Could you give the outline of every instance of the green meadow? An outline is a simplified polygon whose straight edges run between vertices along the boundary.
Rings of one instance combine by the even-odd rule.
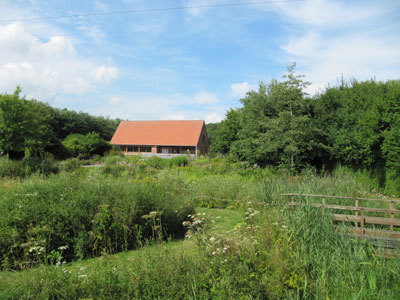
[[[79,160],[51,162],[42,166],[13,166],[14,174],[2,174],[0,182],[0,250],[1,254],[0,299],[400,299],[400,260],[396,253],[388,259],[383,250],[367,241],[338,233],[328,212],[322,214],[320,210],[309,206],[295,208],[286,206],[288,199],[279,195],[290,192],[379,198],[377,183],[367,171],[354,171],[341,166],[329,173],[317,173],[310,168],[294,176],[283,169],[259,168],[221,158],[189,160],[185,157],[169,160],[157,158],[124,157],[116,155],[105,157],[100,167],[83,167]],[[3,166],[15,163],[4,159],[0,163],[0,173]]]

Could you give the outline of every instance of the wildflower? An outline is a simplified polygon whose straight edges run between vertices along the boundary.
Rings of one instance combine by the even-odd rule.
[[[58,250],[62,251],[67,249],[68,247],[68,245],[64,245],[66,246],[62,246],[58,247]]]
[[[185,221],[181,224],[185,227],[192,225],[191,224],[191,222],[189,221]]]
[[[212,242],[213,242],[217,239],[214,237],[212,237],[209,239],[211,243]]]
[[[287,229],[288,227],[289,226],[283,225],[282,224],[282,228]]]
[[[87,275],[83,274],[82,275],[78,275],[78,278],[82,279],[87,277]]]

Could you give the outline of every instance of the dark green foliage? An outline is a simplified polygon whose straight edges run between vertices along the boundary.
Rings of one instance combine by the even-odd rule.
[[[262,166],[269,165],[281,165],[292,170],[298,170],[309,164],[320,151],[319,130],[313,127],[312,120],[312,104],[310,100],[305,98],[302,89],[308,84],[302,81],[302,77],[294,74],[294,64],[288,68],[288,74],[285,81],[281,82],[274,80],[268,85],[261,83],[258,91],[250,91],[245,98],[241,100],[243,107],[236,112],[236,118],[240,120],[240,128],[237,132],[236,139],[231,146],[231,151],[235,153],[242,159]]]
[[[97,117],[91,116],[85,113],[79,113],[72,111],[55,109],[42,102],[34,100],[28,100],[20,97],[21,89],[17,88],[13,95],[8,94],[0,95],[0,152],[4,152],[12,159],[20,159],[24,157],[25,153],[29,153],[29,156],[42,157],[46,153],[50,153],[58,158],[65,158],[68,154],[61,143],[69,134],[77,134],[86,135],[95,131],[98,136],[87,136],[87,140],[91,137],[92,141],[86,141],[93,144],[98,137],[103,140],[108,141],[110,140],[120,120],[112,120],[102,117]],[[90,147],[86,147],[90,151],[85,153],[84,156],[91,156]],[[107,148],[104,143],[103,149],[96,152],[101,153]]]
[[[0,159],[0,177],[17,178],[24,178],[36,173],[44,175],[49,175],[53,173],[57,173],[59,170],[59,168],[53,157],[48,156],[41,158],[31,157],[20,160],[10,160],[4,157]]]
[[[80,112],[71,111],[66,109],[54,109],[55,114],[55,118],[54,122],[56,123],[55,130],[58,138],[62,140],[72,133],[82,134],[84,135],[90,132],[97,132],[102,139],[109,141],[112,137],[120,121],[119,119],[111,120],[102,116],[98,117],[92,116],[86,113]]]
[[[176,156],[178,157],[174,157],[170,159],[169,160],[169,164],[171,167],[175,166],[182,167],[187,166],[189,162],[187,157],[185,156]]]
[[[354,169],[368,169],[382,191],[385,190],[388,194],[400,196],[400,184],[398,184],[400,171],[400,124],[400,81],[396,80],[384,82],[369,81],[361,82],[354,80],[347,82],[342,81],[338,87],[329,87],[322,93],[310,98],[302,91],[309,83],[302,81],[303,76],[295,75],[293,63],[283,81],[272,80],[268,85],[261,83],[258,91],[251,91],[241,100],[243,107],[228,111],[225,119],[219,126],[213,138],[212,150],[218,153],[235,155],[240,159],[259,166],[279,166],[296,173],[307,166],[312,166],[320,170],[332,170],[339,164],[348,166]]]
[[[232,143],[238,139],[237,134],[241,127],[240,122],[240,110],[230,109],[226,114],[226,118],[219,124],[212,138],[211,148],[211,152],[215,153],[219,153],[226,154],[230,151]]]
[[[56,142],[52,129],[49,122],[52,118],[52,112],[50,107],[46,104],[35,101],[29,101],[19,96],[21,90],[17,88],[13,95],[0,95],[0,150],[10,155],[10,158],[14,158],[14,153],[29,151],[31,155],[37,156],[44,153],[46,148]]]
[[[179,187],[170,182],[161,180],[139,181],[132,183],[122,179],[83,178],[71,173],[51,177],[45,181],[37,180],[29,181],[0,193],[0,208],[2,212],[0,219],[0,247],[1,267],[6,268],[24,268],[40,263],[52,263],[57,255],[67,261],[95,256],[105,253],[114,253],[136,248],[143,240],[152,238],[181,237],[186,232],[182,224],[193,211],[193,207],[178,193]]]
[[[88,158],[93,155],[97,154],[98,155],[103,155],[105,151],[109,150],[110,148],[109,144],[105,140],[100,137],[99,133],[91,132],[85,135],[81,134],[73,134],[69,135],[64,139],[62,143],[66,150],[69,156],[83,158]]]
[[[211,124],[206,124],[206,128],[207,132],[208,140],[210,144],[213,144],[214,139],[216,135],[216,131],[217,131],[221,124],[222,123],[209,123]]]

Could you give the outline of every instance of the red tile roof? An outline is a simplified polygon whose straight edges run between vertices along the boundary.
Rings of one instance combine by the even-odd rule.
[[[199,141],[200,136],[204,122],[203,120],[169,120],[167,121],[121,121],[110,143],[118,145],[158,145],[181,146],[197,146]]]

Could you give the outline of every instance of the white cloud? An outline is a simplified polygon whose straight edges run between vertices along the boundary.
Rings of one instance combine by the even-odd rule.
[[[328,83],[335,83],[337,79],[342,76],[346,79],[353,78],[360,80],[364,80],[375,78],[378,80],[385,80],[399,77],[400,59],[400,41],[388,37],[369,34],[363,36],[350,34],[346,36],[330,37],[309,33],[296,39],[292,39],[287,45],[283,46],[284,50],[291,55],[293,59],[299,62],[299,71],[305,74],[307,80],[312,82],[312,86],[307,90],[310,94],[318,91]]]
[[[134,94],[104,95],[99,98],[89,100],[98,103],[107,103],[102,105],[90,106],[86,112],[97,115],[105,115],[114,118],[118,118],[132,120],[157,120],[161,119],[166,120],[204,120],[208,123],[213,123],[221,121],[227,108],[226,106],[210,106],[206,105],[196,106],[196,110],[192,105],[187,105],[192,99],[181,94],[174,94],[163,96],[152,94],[138,93]]]
[[[76,51],[71,41],[65,37],[61,36],[52,36],[48,42],[46,43],[42,43],[41,42],[40,47],[44,54],[48,56],[72,56],[76,54]]]
[[[34,97],[41,100],[52,101],[58,93],[73,94],[82,94],[94,91],[98,88],[100,88],[102,83],[108,83],[112,80],[118,78],[118,71],[117,67],[100,65],[96,64],[95,60],[81,57],[75,47],[73,38],[60,35],[54,35],[49,37],[47,41],[42,41],[39,37],[32,33],[29,28],[19,23],[14,23],[0,26],[0,92],[12,92],[17,85],[21,86],[24,93],[29,97]]]
[[[96,80],[96,81],[101,82],[109,83],[112,79],[114,79],[118,78],[118,68],[114,67],[99,66],[92,71],[91,74]]]
[[[315,26],[345,26],[349,23],[361,21],[371,17],[378,16],[388,11],[390,9],[384,5],[380,5],[369,3],[364,5],[360,4],[353,4],[349,2],[345,2],[328,0],[308,0],[303,2],[277,3],[286,18],[287,17],[293,22]]]
[[[296,61],[298,66],[296,71],[306,75],[306,80],[313,83],[306,91],[311,94],[321,91],[329,84],[336,84],[338,78],[364,80],[372,79],[383,80],[391,79],[400,77],[400,41],[398,37],[399,26],[374,26],[374,16],[383,15],[389,11],[390,7],[381,6],[378,10],[371,6],[356,7],[346,3],[346,10],[343,3],[336,1],[313,0],[298,4],[292,9],[287,5],[283,5],[286,16],[299,28],[305,24],[304,29],[300,35],[292,34],[281,48],[286,52],[288,61]],[[360,24],[368,24],[375,29],[371,30],[366,26],[360,26]],[[343,26],[347,26],[344,31]]]
[[[251,85],[247,82],[244,82],[240,83],[236,83],[231,85],[231,91],[234,96],[242,98],[245,97],[246,93],[251,90],[255,90],[256,88],[255,86]]]
[[[95,41],[101,41],[105,39],[106,38],[106,34],[97,26],[95,25],[91,26],[89,25],[83,24],[79,26],[78,25],[77,29],[80,30],[89,37]]]
[[[193,99],[193,102],[197,104],[214,104],[219,102],[220,100],[217,95],[214,94],[206,91],[201,91],[195,95]]]
[[[205,122],[208,123],[217,123],[222,121],[223,117],[222,117],[217,113],[209,113],[211,114],[207,114],[204,118]]]
[[[109,102],[110,104],[114,105],[118,105],[120,103],[120,99],[117,97],[112,97]]]
[[[94,8],[96,11],[107,12],[109,11],[108,6],[104,3],[100,1],[95,1]]]
[[[208,9],[207,7],[200,7],[202,6],[206,6],[210,5],[215,4],[215,1],[211,0],[187,0],[185,3],[186,11],[189,15],[194,16],[200,16],[204,14]]]

